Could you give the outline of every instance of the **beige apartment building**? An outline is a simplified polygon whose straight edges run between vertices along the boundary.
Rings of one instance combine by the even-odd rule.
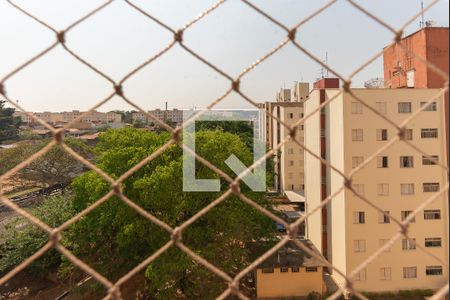
[[[84,113],[78,110],[74,110],[69,112],[36,112],[32,114],[42,120],[48,123],[54,124],[61,123],[67,123],[72,121],[80,117]],[[81,122],[86,123],[121,123],[121,114],[113,112],[109,112],[105,113],[96,111],[93,111],[82,117]],[[17,110],[14,115],[20,117],[21,117],[23,123],[32,123],[35,121],[33,119],[24,113]]]
[[[151,114],[154,116],[159,120],[163,122],[169,121],[173,122],[177,124],[181,124],[183,121],[183,110],[175,109],[171,110],[167,110],[155,109],[147,112]],[[141,112],[136,112],[132,114],[133,121],[135,120],[139,120],[145,123],[155,123],[153,119],[149,117],[145,114]]]
[[[448,264],[448,193],[446,192],[422,210],[411,224],[409,233],[413,241],[402,238],[358,274],[354,283],[355,288],[362,291],[393,291],[409,289],[439,289],[448,282],[448,268],[440,262],[419,250],[415,245],[420,245]],[[393,221],[356,197],[351,191],[346,190],[335,196],[322,213],[318,212],[307,219],[306,235],[331,263],[347,275],[397,233],[399,228]],[[352,183],[354,188],[390,216],[403,220],[424,201],[435,194],[448,183],[448,178],[444,169],[402,142],[397,142],[381,153],[354,176]],[[305,122],[305,144],[309,149],[327,159],[334,167],[347,174],[382,147],[398,133],[395,128],[349,95],[345,93],[336,98],[324,109]],[[365,101],[378,112],[398,124],[407,118],[426,101],[438,93],[439,89],[352,89],[353,93]],[[442,163],[447,164],[445,136],[444,99],[443,95],[406,126],[405,138]],[[343,187],[343,178],[336,172],[325,166],[317,159],[306,153],[305,158],[306,179],[305,184],[306,212],[319,205],[323,199]],[[314,111],[321,103],[340,93],[338,88],[327,88],[327,82],[322,80],[311,93],[305,104],[305,114]],[[334,272],[333,276],[338,284],[344,285],[344,279]]]
[[[262,111],[264,116],[262,122],[265,134],[264,138],[270,150],[274,149],[279,143],[289,136],[289,130],[280,122],[269,115],[270,113],[286,124],[291,127],[303,117],[303,103],[309,96],[309,83],[296,82],[293,94],[290,89],[282,89],[277,94],[276,98],[277,102],[266,102],[260,105]],[[288,141],[280,148],[274,158],[275,168],[275,189],[281,192],[290,191],[303,193],[304,187],[304,151],[298,144],[293,141]],[[303,125],[299,125],[296,132],[296,139],[303,143]]]

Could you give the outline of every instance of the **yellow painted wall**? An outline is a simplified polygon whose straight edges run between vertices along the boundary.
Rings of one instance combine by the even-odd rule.
[[[262,273],[262,269],[256,269],[256,290],[258,298],[273,297],[305,296],[311,292],[316,291],[314,292],[322,293],[323,288],[322,267],[318,267],[316,272],[306,272],[305,268],[300,268],[299,272],[291,272],[291,267],[287,273],[281,273],[279,268],[275,268],[273,273]]]

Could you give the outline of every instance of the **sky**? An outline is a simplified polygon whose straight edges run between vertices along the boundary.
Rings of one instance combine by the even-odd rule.
[[[119,80],[129,72],[167,46],[174,39],[171,33],[133,9],[121,0],[116,0],[109,6],[70,31],[66,37],[67,46],[84,59],[115,80]],[[217,9],[188,29],[184,35],[184,44],[233,77],[278,45],[285,37],[286,33],[239,0],[228,0]],[[7,80],[5,86],[8,96],[29,111],[61,111],[89,109],[113,91],[111,83],[77,61],[59,46]],[[145,110],[163,108],[166,100],[170,109],[204,108],[230,87],[230,82],[177,45],[172,49],[125,82],[124,91],[127,97]],[[299,28],[296,37],[297,42],[321,59],[328,57],[328,64],[346,77],[392,41],[393,34],[343,0],[339,0],[324,12]],[[279,88],[292,88],[295,81],[314,82],[320,75],[321,67],[292,45],[288,44],[241,79],[242,92],[255,102],[274,101]],[[8,73],[53,43],[55,39],[54,33],[9,5],[6,1],[2,0],[0,6],[0,79]],[[14,2],[60,31],[105,1],[93,0],[15,0]],[[135,4],[173,28],[180,28],[218,0],[133,0]],[[329,0],[252,0],[253,3],[288,27],[294,25],[325,4]],[[420,0],[357,0],[359,4],[395,28],[399,28],[420,10]],[[425,19],[434,21],[436,26],[449,26],[449,0],[441,0],[425,14]],[[384,76],[380,57],[355,77],[352,85],[360,88],[367,79]],[[252,106],[237,94],[232,93],[215,108],[247,108]],[[131,106],[117,96],[98,109],[100,111],[119,110],[132,110]],[[406,28],[407,35],[419,29],[419,18]]]

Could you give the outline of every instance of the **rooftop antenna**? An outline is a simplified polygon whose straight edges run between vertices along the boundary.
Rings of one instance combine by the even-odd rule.
[[[419,23],[420,28],[426,27],[425,26],[424,11],[424,1],[422,0],[421,3],[421,21]]]
[[[329,76],[329,72],[328,68],[322,66],[319,71],[320,72],[320,76],[323,80],[323,78],[328,78]],[[328,52],[326,52],[325,60],[321,62],[323,62],[327,67],[328,65]]]

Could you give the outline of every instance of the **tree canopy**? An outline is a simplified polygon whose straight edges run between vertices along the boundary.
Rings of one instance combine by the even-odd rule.
[[[5,107],[5,101],[0,99],[0,142],[10,139],[16,138],[18,135],[18,130],[21,123],[21,118],[13,116],[15,109],[13,108],[9,108]]]
[[[116,279],[156,251],[170,239],[167,232],[142,217],[116,197],[112,197],[73,225],[68,232],[65,240],[74,253],[109,278]],[[268,236],[273,230],[273,222],[233,194],[183,231],[182,241],[194,251],[226,272],[233,275],[244,268],[250,261],[250,250],[248,244]],[[183,192],[182,183],[182,150],[178,145],[172,145],[160,155],[125,180],[123,187],[124,194],[140,206],[172,227],[180,225],[221,195],[228,188],[228,184],[222,180],[222,190],[218,192]],[[146,268],[145,273],[149,293],[158,299],[171,299],[180,296],[190,299],[211,299],[217,297],[226,286],[222,280],[194,261],[173,245],[169,250]],[[159,148],[171,138],[167,132],[156,133],[132,128],[125,128],[118,130],[110,130],[99,136],[99,142],[95,150],[98,155],[97,165],[113,177],[118,177]],[[234,154],[248,166],[253,162],[251,151],[238,135],[217,130],[215,131],[201,131],[196,133],[196,152],[233,177],[237,176],[223,163],[229,155]],[[111,187],[98,175],[91,171],[73,180],[72,186],[74,191],[73,208],[77,211],[83,210],[108,192]],[[262,193],[254,193],[242,183],[241,188],[242,192],[261,205],[268,207]],[[220,177],[197,161],[196,166],[197,178],[218,178]]]
[[[50,186],[59,183],[68,182],[79,174],[84,171],[84,165],[77,161],[60,146],[57,145],[52,148],[44,155],[34,161],[29,165],[18,172],[15,176],[46,186]],[[17,143],[15,147],[0,150],[0,174],[4,173],[28,158],[48,144],[50,140],[36,140],[34,141],[24,141]],[[79,154],[86,158],[92,157],[92,152],[85,142],[81,140],[73,138],[68,138],[64,142]]]

